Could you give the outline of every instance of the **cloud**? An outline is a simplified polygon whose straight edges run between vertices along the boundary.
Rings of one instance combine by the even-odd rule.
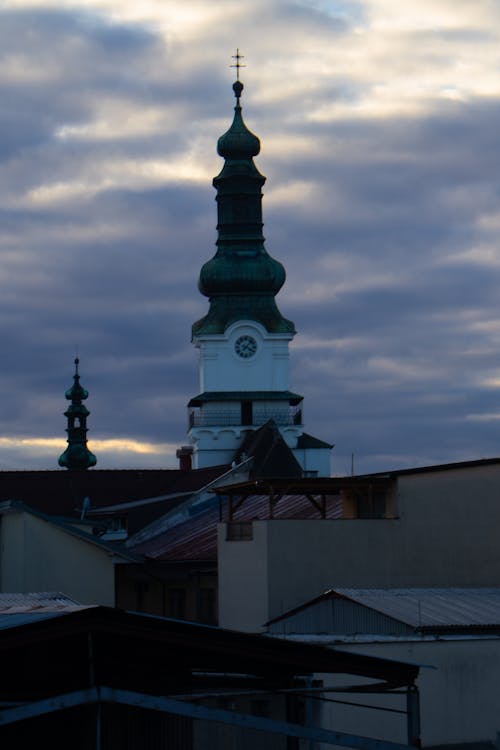
[[[500,11],[494,0],[423,0],[418,5],[386,0],[361,0],[357,2],[250,0],[207,2],[100,0],[6,0],[0,13],[0,323],[2,408],[0,462],[3,467],[54,466],[64,441],[64,392],[71,382],[74,355],[79,350],[83,382],[89,389],[89,435],[100,465],[166,465],[186,436],[186,403],[198,391],[197,354],[190,345],[190,325],[207,311],[207,301],[196,290],[199,268],[214,252],[216,209],[211,181],[221,166],[215,143],[232,118],[234,45],[244,54],[244,117],[263,145],[256,164],[267,177],[263,206],[268,251],[286,264],[287,282],[277,300],[284,314],[295,321],[299,333],[291,347],[292,389],[304,394],[308,431],[336,444],[334,471],[350,471],[351,452],[360,471],[497,454],[499,263],[500,86],[498,82]]]

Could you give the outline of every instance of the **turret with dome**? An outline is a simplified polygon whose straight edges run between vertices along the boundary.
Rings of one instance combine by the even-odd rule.
[[[78,368],[79,362],[78,356],[74,361],[75,365],[74,381],[72,386],[65,393],[66,399],[71,402],[64,414],[67,418],[68,447],[59,458],[58,464],[62,467],[73,470],[84,470],[96,465],[97,461],[96,456],[87,448],[87,418],[90,412],[82,402],[88,398],[88,391],[81,386]]]

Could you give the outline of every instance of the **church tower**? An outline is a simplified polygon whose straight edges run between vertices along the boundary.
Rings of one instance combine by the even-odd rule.
[[[210,299],[208,314],[192,326],[192,342],[200,351],[200,394],[189,402],[190,416],[189,437],[194,449],[194,467],[201,467],[231,462],[248,434],[272,420],[304,469],[310,474],[329,475],[329,444],[316,441],[313,463],[317,464],[321,454],[320,466],[303,466],[308,446],[302,423],[301,396],[289,391],[289,344],[295,333],[294,324],[282,316],[274,299],[286,280],[284,266],[268,254],[264,245],[262,213],[262,187],[266,179],[256,168],[253,159],[260,151],[260,141],[244,124],[240,102],[243,86],[238,77],[232,88],[236,98],[234,118],[230,129],[218,139],[217,152],[225,160],[221,173],[213,179],[218,210],[216,253],[201,269],[198,285],[201,293]]]

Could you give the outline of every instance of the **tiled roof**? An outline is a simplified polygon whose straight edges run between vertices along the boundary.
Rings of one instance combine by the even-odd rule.
[[[219,504],[215,497],[209,506],[192,518],[177,525],[138,545],[131,548],[133,552],[141,554],[148,558],[163,561],[210,560],[215,561],[217,556],[217,525],[219,521]],[[321,514],[305,496],[295,495],[285,495],[273,506],[273,519],[318,519]],[[269,519],[269,495],[256,495],[247,497],[233,516],[233,522]],[[342,513],[341,501],[338,496],[327,498],[327,519],[341,518]],[[222,521],[227,521],[227,509],[223,503]]]

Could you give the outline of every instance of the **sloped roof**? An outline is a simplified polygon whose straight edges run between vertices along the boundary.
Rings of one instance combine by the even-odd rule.
[[[61,592],[32,592],[30,593],[0,593],[0,613],[6,613],[25,612],[30,611],[32,612],[44,609],[56,610],[65,609],[69,607],[80,606],[79,602],[69,597]]]
[[[342,589],[334,590],[337,594],[374,609],[418,629],[422,628],[488,626],[500,626],[500,588],[419,588],[397,589]]]
[[[293,452],[282,436],[274,420],[271,419],[255,431],[247,434],[236,456],[237,463],[242,460],[243,454],[253,459],[252,467],[250,473],[250,477],[302,477],[302,469]]]
[[[95,605],[83,605],[60,592],[33,592],[29,593],[0,593],[0,631],[56,617],[61,614],[78,611]]]
[[[326,442],[307,433],[303,433],[298,439],[297,446],[298,449],[332,449],[334,445]]]
[[[135,546],[129,548],[133,552],[158,561],[183,561],[187,560],[198,561],[215,561],[217,557],[217,523],[227,520],[227,505],[221,500],[221,519],[218,499],[213,498],[210,505],[196,516],[173,527]],[[320,513],[304,495],[283,495],[273,507],[273,519],[319,519]],[[245,499],[244,503],[233,513],[233,522],[269,519],[269,495],[255,495]],[[340,518],[342,514],[342,506],[339,497],[329,497],[326,506],[326,515],[328,519]]]
[[[327,600],[344,599],[373,610],[417,630],[429,630],[471,628],[500,628],[500,588],[432,588],[405,588],[371,589],[338,588],[332,589],[273,619],[268,624],[281,622],[297,614],[320,605]]]
[[[87,687],[89,678],[88,661],[89,633],[92,637],[96,664],[95,672],[101,684],[126,687],[160,695],[186,692],[192,685],[205,679],[205,673],[212,672],[217,674],[220,686],[227,674],[229,683],[237,676],[251,675],[271,682],[320,671],[363,676],[386,681],[391,685],[414,682],[419,670],[415,665],[306,644],[281,641],[262,636],[99,606],[72,612],[58,612],[51,615],[23,615],[21,622],[16,614],[0,617],[10,623],[3,628],[0,643],[2,665],[1,700],[24,701]]]

